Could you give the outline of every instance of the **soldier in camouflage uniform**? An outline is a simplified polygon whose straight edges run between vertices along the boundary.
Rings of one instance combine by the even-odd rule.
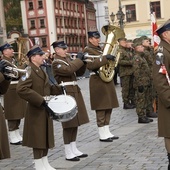
[[[135,107],[134,104],[134,99],[131,103],[130,96],[130,90],[132,87],[132,83],[133,69],[133,54],[130,48],[127,48],[126,38],[121,38],[118,40],[120,47],[119,45],[121,52],[119,62],[119,74],[121,79],[122,89],[122,97],[124,105],[123,108],[126,109],[133,109]]]
[[[149,73],[150,71],[147,62],[144,57],[144,48],[142,44],[142,42],[140,38],[138,38],[133,41],[134,42],[133,46],[135,51],[134,58],[133,71],[134,69],[134,84],[136,99],[136,110],[138,117],[138,123],[149,123],[153,121],[154,120],[150,119],[146,116],[147,100],[146,100],[148,93],[148,87],[150,84],[150,80],[151,78]]]
[[[145,55],[144,56],[148,64],[149,68],[149,73],[151,78],[150,80],[150,84],[148,88],[149,88],[148,91],[147,103],[148,103],[146,110],[146,113],[147,117],[156,118],[157,118],[157,113],[154,112],[153,105],[154,100],[156,96],[155,95],[156,93],[153,87],[152,72],[153,66],[153,62],[154,50],[152,46],[150,44],[149,38],[146,36],[141,36],[140,39],[141,37],[142,44],[144,47],[144,51]]]

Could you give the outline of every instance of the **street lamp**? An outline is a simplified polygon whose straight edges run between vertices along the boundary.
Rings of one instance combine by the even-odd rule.
[[[119,0],[119,9],[117,13],[116,14],[117,20],[119,21],[119,25],[122,30],[124,29],[124,26],[125,22],[124,24],[125,15],[122,10],[121,0]],[[127,20],[129,23],[132,16],[131,11],[131,10],[127,10],[126,13]],[[115,14],[112,12],[110,16],[112,23],[114,23],[115,18]]]
[[[115,18],[115,14],[112,12],[110,16],[112,23],[114,23]]]

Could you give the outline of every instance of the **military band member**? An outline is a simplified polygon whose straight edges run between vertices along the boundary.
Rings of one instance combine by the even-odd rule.
[[[160,137],[164,137],[165,146],[167,153],[168,159],[169,161],[168,170],[170,170],[170,83],[169,79],[170,71],[170,20],[167,20],[164,24],[159,27],[156,31],[161,40],[160,44],[159,45],[157,53],[155,55],[155,59],[153,65],[153,82],[156,90],[158,94],[158,136]]]
[[[29,65],[31,68],[31,75],[25,80],[20,79],[17,85],[17,92],[21,98],[27,101],[28,103],[25,116],[23,136],[23,141],[22,145],[29,147],[33,149],[33,153],[35,165],[36,170],[53,170],[55,169],[49,165],[47,155],[49,149],[54,147],[54,138],[53,121],[48,114],[54,114],[49,108],[45,100],[50,94],[56,95],[61,93],[60,88],[55,85],[51,86],[48,81],[48,77],[41,67],[45,58],[45,54],[39,46],[35,46],[26,54],[30,62]]]
[[[106,65],[108,62],[108,60],[113,60],[116,58],[115,57],[109,54],[107,55],[102,57],[102,60],[100,57],[96,58],[90,62],[87,63],[87,67],[92,73],[90,77],[89,88],[90,86],[90,95],[91,109],[96,111],[96,122],[98,127],[99,135],[99,140],[103,142],[111,142],[115,139],[117,139],[120,137],[115,136],[110,132],[109,128],[112,109],[117,107],[119,106],[117,97],[115,89],[114,82],[112,81],[108,82],[104,82],[100,77],[98,73],[99,68],[102,66]],[[100,36],[99,32],[95,30],[96,31],[89,31],[88,34],[88,39],[89,41],[88,46],[85,47],[84,52],[86,52],[90,55],[94,55],[98,56],[102,54],[102,50],[99,45],[100,40]]]
[[[65,150],[65,154],[66,160],[71,161],[79,161],[80,159],[81,158],[86,157],[89,155],[83,153],[77,149],[77,145],[76,143],[78,130],[78,126],[89,122],[89,120],[85,105],[81,91],[80,87],[78,86],[76,76],[80,76],[83,75],[86,69],[86,66],[83,61],[84,56],[80,52],[77,56],[77,58],[72,60],[68,54],[67,56],[67,45],[63,40],[59,40],[55,42],[54,41],[52,45],[56,54],[54,57],[54,60],[52,64],[53,73],[56,80],[58,84],[62,84],[65,88],[67,94],[73,96],[75,99],[77,103],[78,108],[78,112],[76,116],[71,120],[67,122],[62,123],[63,131],[63,135]]]
[[[8,125],[9,136],[10,144],[17,145],[23,144],[22,143],[22,137],[20,134],[19,129],[22,117],[23,118],[24,118],[26,106],[26,101],[20,98],[16,92],[16,87],[19,78],[12,78],[10,85],[7,92],[4,96],[4,103],[5,119],[7,119]],[[0,46],[0,50],[2,53],[3,54],[2,59],[9,61],[11,64],[16,65],[16,61],[14,58],[14,52],[13,48],[10,44],[6,43],[4,43],[4,44]]]
[[[2,107],[2,103],[0,103],[0,160],[8,158],[10,158],[10,153],[8,137],[6,125],[4,114],[3,108]],[[10,82],[10,78],[6,76],[3,75],[5,67],[6,67],[6,63],[4,63],[1,59],[0,64],[0,95],[3,95],[7,90],[9,86]]]

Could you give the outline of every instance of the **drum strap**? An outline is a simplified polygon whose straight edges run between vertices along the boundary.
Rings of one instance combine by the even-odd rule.
[[[73,85],[73,86],[78,85],[77,81],[73,81],[69,82],[62,82],[58,85],[62,86]]]

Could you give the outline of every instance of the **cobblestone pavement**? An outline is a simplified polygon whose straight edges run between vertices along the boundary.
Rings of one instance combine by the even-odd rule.
[[[58,122],[54,122],[55,134],[55,148],[49,151],[49,161],[51,165],[57,169],[62,170],[167,170],[167,161],[166,152],[164,146],[163,138],[157,138],[157,119],[154,119],[154,122],[147,124],[138,124],[135,109],[127,110],[122,109],[121,89],[120,85],[116,86],[116,89],[119,101],[120,107],[113,110],[110,126],[112,133],[120,137],[119,139],[112,142],[106,143],[99,141],[97,128],[95,120],[95,112],[90,109],[88,78],[84,78],[79,80],[78,82],[81,88],[90,119],[90,123],[84,125],[79,128],[77,143],[79,150],[90,155],[86,158],[82,158],[79,162],[70,162],[65,160],[64,149],[61,124]],[[8,159],[0,161],[0,170],[33,170],[34,168],[32,152],[32,149],[26,147],[18,146],[14,146],[10,145],[11,153],[11,159]],[[23,120],[22,123],[23,126]]]

